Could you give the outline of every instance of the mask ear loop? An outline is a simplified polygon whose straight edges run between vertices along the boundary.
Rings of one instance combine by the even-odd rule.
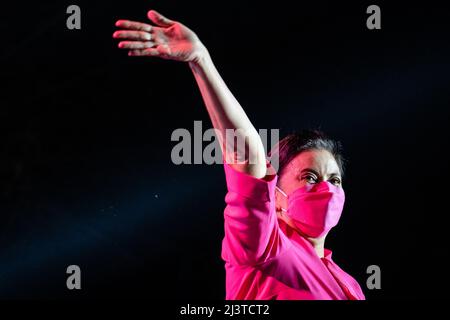
[[[275,186],[276,190],[282,194],[287,200],[288,198],[287,194],[283,191],[277,186]],[[287,210],[281,207],[280,206],[281,211],[286,213],[287,211]]]

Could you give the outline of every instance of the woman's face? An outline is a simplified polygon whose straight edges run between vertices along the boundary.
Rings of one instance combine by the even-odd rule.
[[[304,151],[298,155],[288,163],[284,169],[283,173],[279,178],[278,187],[288,195],[289,195],[295,190],[308,184],[314,184],[323,181],[327,181],[336,186],[342,187],[342,182],[341,173],[334,157],[329,151],[323,150],[307,150],[309,151]],[[281,211],[281,208],[287,209],[287,199],[278,190],[275,194],[276,200],[276,207],[277,211]]]

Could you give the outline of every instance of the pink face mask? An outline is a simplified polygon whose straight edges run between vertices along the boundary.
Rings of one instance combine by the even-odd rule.
[[[345,194],[343,189],[332,184],[327,181],[323,181],[319,183],[310,185],[295,189],[288,197],[280,188],[276,187],[288,200],[288,209],[280,209],[290,217],[301,232],[310,237],[317,238],[322,236],[328,233],[330,229],[336,226],[341,216],[345,200]]]

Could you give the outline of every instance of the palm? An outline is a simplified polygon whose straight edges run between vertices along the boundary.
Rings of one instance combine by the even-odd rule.
[[[165,53],[167,58],[169,58],[180,61],[189,61],[194,58],[192,56],[195,51],[195,45],[198,41],[197,37],[190,29],[180,23],[176,23],[170,27],[166,29],[162,29],[157,31],[156,37],[159,38],[163,53]]]
[[[194,61],[202,50],[203,46],[195,33],[183,24],[166,18],[152,9],[148,14],[149,19],[157,25],[155,26],[145,23],[126,20],[119,20],[115,25],[124,29],[115,32],[113,37],[123,39],[119,44],[119,48],[128,49],[129,55],[140,56],[157,56],[162,58],[180,61]]]

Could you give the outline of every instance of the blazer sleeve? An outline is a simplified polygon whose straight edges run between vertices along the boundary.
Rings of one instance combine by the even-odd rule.
[[[224,228],[225,234],[222,244],[222,259],[230,263],[238,265],[253,265],[265,262],[280,251],[280,230],[278,225],[277,216],[275,209],[275,188],[278,177],[277,175],[267,176],[261,179],[252,176],[238,171],[224,161],[224,165],[227,187],[227,193],[225,197],[226,206],[224,212]],[[267,167],[270,168],[270,163],[267,163]]]

